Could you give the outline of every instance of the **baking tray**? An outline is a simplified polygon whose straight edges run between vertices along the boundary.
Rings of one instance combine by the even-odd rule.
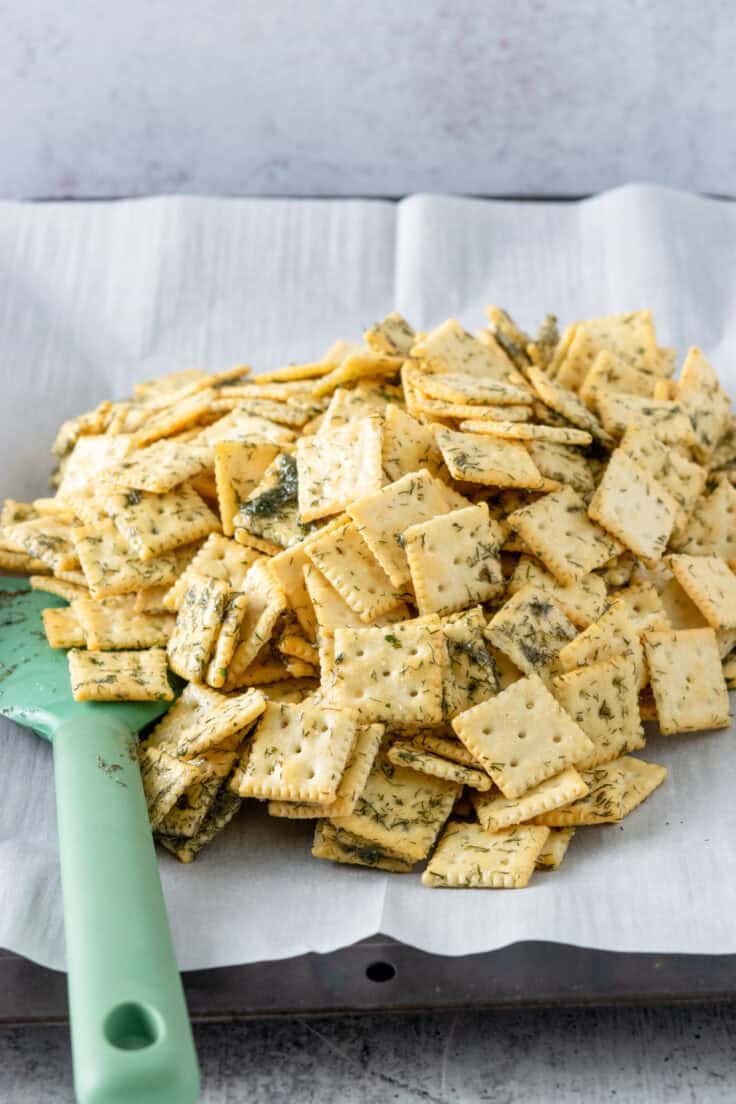
[[[190,1013],[195,1021],[428,1010],[653,1003],[698,1002],[736,998],[736,955],[666,955],[607,952],[541,942],[522,942],[488,953],[456,957],[435,956],[380,935],[327,954],[310,953],[290,959],[186,972],[182,975]],[[0,1025],[64,1023],[68,1020],[65,974],[47,969],[9,952],[0,949]]]

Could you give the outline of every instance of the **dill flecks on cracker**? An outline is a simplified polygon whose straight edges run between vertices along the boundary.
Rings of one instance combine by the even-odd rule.
[[[188,681],[177,701],[140,746],[141,769],[155,837],[180,861],[189,863],[235,816],[243,800],[264,800],[272,817],[316,820],[312,854],[319,859],[399,874],[428,859],[422,882],[431,887],[520,888],[537,868],[557,870],[578,826],[609,823],[629,814],[665,779],[665,769],[632,756],[645,746],[644,719],[668,735],[729,724],[727,685],[736,682],[736,420],[713,368],[697,345],[690,348],[676,380],[676,351],[659,345],[651,312],[642,310],[571,322],[561,330],[550,314],[533,337],[501,306],[488,306],[489,327],[470,333],[454,318],[420,333],[396,311],[373,323],[354,341],[337,340],[319,357],[253,376],[243,365],[214,374],[191,368],[136,385],[132,394],[65,421],[55,440],[54,496],[30,502],[7,501],[0,512],[0,570],[30,573],[32,588],[64,598],[69,606],[44,610],[43,626],[51,647],[68,649],[73,694],[83,700],[173,699],[168,670]]]

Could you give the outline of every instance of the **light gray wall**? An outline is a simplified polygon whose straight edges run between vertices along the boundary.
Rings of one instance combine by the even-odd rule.
[[[3,110],[0,196],[98,196],[170,192],[393,195],[422,190],[501,194],[581,194],[633,180],[648,180],[701,191],[735,194],[736,10],[730,0],[307,0],[0,0],[0,100]]]

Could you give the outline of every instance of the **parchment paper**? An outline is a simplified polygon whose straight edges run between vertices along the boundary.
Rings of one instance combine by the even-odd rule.
[[[566,319],[650,306],[663,344],[700,343],[735,392],[736,312],[736,206],[653,188],[631,186],[579,204],[508,203],[416,196],[395,205],[380,202],[169,199],[82,205],[0,205],[0,494],[21,498],[44,493],[50,443],[58,421],[107,397],[126,394],[134,380],[190,365],[216,369],[247,360],[262,369],[317,356],[336,336],[352,337],[394,306],[423,329],[454,313],[470,328],[484,324],[484,303],[505,304],[530,327],[549,309]],[[434,952],[457,955],[535,939],[630,951],[729,953],[736,951],[736,745],[732,731],[652,740],[643,755],[671,768],[668,782],[622,825],[580,830],[559,873],[537,875],[522,892],[456,892],[424,889],[416,876],[392,876],[319,862],[309,856],[310,825],[271,820],[251,801],[233,825],[189,867],[162,853],[161,870],[181,968],[202,968],[330,950],[379,931]],[[50,745],[5,721],[0,728],[0,944],[52,967],[63,968],[64,950]]]

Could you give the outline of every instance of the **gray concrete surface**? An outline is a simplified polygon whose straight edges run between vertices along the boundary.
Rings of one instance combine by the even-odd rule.
[[[204,1079],[203,1104],[436,1104],[672,1104],[718,1104],[736,1099],[736,1005],[469,1013],[197,1025],[195,1033]],[[0,1030],[0,1101],[4,1104],[69,1104],[73,1101],[68,1031],[60,1027]]]
[[[735,85],[736,22],[730,0],[585,0],[423,0],[419,2],[328,0],[129,0],[124,4],[85,0],[60,5],[57,0],[0,0],[0,102],[4,105],[0,197],[109,195],[171,193],[395,195],[419,191],[454,191],[487,194],[582,194],[641,179],[706,192],[736,193],[736,146],[731,139]]]

